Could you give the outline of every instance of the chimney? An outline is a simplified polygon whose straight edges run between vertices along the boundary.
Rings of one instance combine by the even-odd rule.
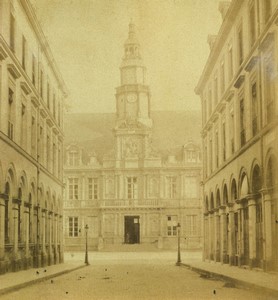
[[[219,4],[218,8],[222,16],[222,20],[224,20],[225,17],[230,6],[230,3],[232,2],[228,1],[222,1],[220,2],[219,3]]]

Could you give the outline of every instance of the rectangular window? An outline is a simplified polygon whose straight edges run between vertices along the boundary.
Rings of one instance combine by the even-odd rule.
[[[170,199],[173,199],[177,197],[177,177],[173,176],[169,176],[168,178],[167,176],[167,192],[168,192],[167,194]]]
[[[222,125],[222,137],[223,153],[223,161],[227,160],[226,159],[226,128],[225,121]]]
[[[15,52],[15,19],[13,15],[11,13],[10,16],[10,47],[13,52]]]
[[[14,138],[14,119],[13,121],[14,113],[14,91],[10,88],[9,87],[8,94],[8,104],[9,102],[8,111],[8,136],[12,141]]]
[[[49,110],[50,108],[50,85],[51,84],[47,83],[47,106]]]
[[[79,230],[78,227],[78,217],[69,217],[69,237],[78,237]]]
[[[36,60],[34,55],[32,55],[32,82],[35,87],[36,84]]]
[[[244,99],[243,97],[240,101],[240,138],[241,146],[244,146],[246,142],[246,138],[245,123],[245,110]]]
[[[54,92],[53,97],[53,116],[56,121],[56,96]]]
[[[62,172],[61,167],[61,150],[59,145],[58,152],[58,178],[62,177],[61,176],[61,170]]]
[[[27,143],[27,118],[26,105],[22,103],[21,106],[21,122],[20,129],[21,133],[20,140],[21,147],[24,149],[26,149]],[[24,103],[26,103],[26,100],[27,99],[22,98],[25,100]]]
[[[44,164],[44,133],[43,128],[44,127],[40,126],[39,139],[39,157],[41,164]]]
[[[215,137],[215,150],[216,164],[216,168],[218,168],[219,164],[219,141],[218,132],[216,132]]]
[[[242,25],[241,25],[238,30],[238,57],[239,67],[243,62],[244,57],[243,48],[243,32]]]
[[[27,49],[26,44],[26,40],[24,36],[22,36],[22,66],[25,71],[26,69],[26,51]]]
[[[252,131],[254,137],[258,132],[258,106],[257,91],[257,87],[256,83],[257,82],[253,83],[251,88],[252,102]]]
[[[92,199],[97,200],[98,198],[98,178],[89,178],[88,181],[88,194],[89,200],[94,200]]]
[[[34,158],[36,154],[36,135],[37,137],[36,132],[36,120],[35,116],[32,116],[31,123],[31,153]]]
[[[69,200],[78,200],[78,178],[69,178]]]
[[[170,236],[176,236],[177,234],[177,222],[178,218],[177,215],[170,215],[172,216],[167,216],[167,235]]]
[[[228,53],[229,70],[229,80],[231,81],[233,77],[233,49],[230,45]]]
[[[40,76],[40,95],[43,99],[44,88],[43,90],[44,80],[44,74],[42,70],[41,69]]]
[[[53,155],[53,162],[52,160],[53,164],[53,174],[56,175],[56,162],[57,164],[56,159],[56,154],[57,148],[56,150],[56,145],[57,144],[53,143],[53,149],[52,147]]]
[[[234,132],[234,113],[235,112],[231,111],[230,116],[230,133],[231,149],[231,153],[233,154],[235,150]]]
[[[138,195],[138,182],[137,177],[127,177],[127,198],[130,199],[137,199]]]
[[[74,151],[72,151],[68,153],[69,157],[69,165],[72,166],[77,166],[79,163],[79,159],[78,152]]]
[[[264,89],[265,93],[266,111],[266,120],[268,124],[274,120],[275,112],[275,69],[275,65],[273,60],[272,58],[266,63],[265,70],[265,85]]]
[[[252,47],[254,45],[256,37],[256,20],[255,9],[255,5],[254,2],[250,10],[249,15],[249,24],[250,30],[249,28],[250,34],[250,46]]]
[[[47,163],[47,168],[49,171],[50,167],[50,137],[51,136],[47,135],[47,142],[46,153],[47,151],[46,156],[47,162],[46,165]]]

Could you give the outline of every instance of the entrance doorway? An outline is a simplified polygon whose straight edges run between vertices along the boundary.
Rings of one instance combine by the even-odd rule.
[[[140,242],[140,227],[139,216],[125,216],[125,237],[124,235],[125,240],[125,244],[139,244]]]

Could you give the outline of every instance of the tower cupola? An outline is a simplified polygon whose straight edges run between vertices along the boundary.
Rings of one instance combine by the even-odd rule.
[[[125,43],[124,45],[125,51],[124,60],[135,59],[141,59],[140,50],[140,45],[137,39],[135,29],[135,25],[131,22],[129,25],[129,29],[128,38]]]

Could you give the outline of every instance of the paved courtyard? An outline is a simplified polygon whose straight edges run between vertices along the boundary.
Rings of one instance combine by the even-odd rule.
[[[230,287],[225,287],[225,283],[220,281],[203,278],[198,274],[187,269],[187,268],[175,266],[176,256],[174,252],[152,252],[148,253],[120,252],[115,253],[107,252],[97,252],[89,254],[90,266],[25,288],[3,296],[0,299],[18,299],[22,300],[27,299],[75,299],[127,299],[203,299],[270,299],[272,298],[248,290],[244,290]],[[65,260],[80,261],[84,258],[83,254],[70,253],[65,256]],[[199,253],[182,253],[184,260],[191,259],[189,260],[199,259]]]

